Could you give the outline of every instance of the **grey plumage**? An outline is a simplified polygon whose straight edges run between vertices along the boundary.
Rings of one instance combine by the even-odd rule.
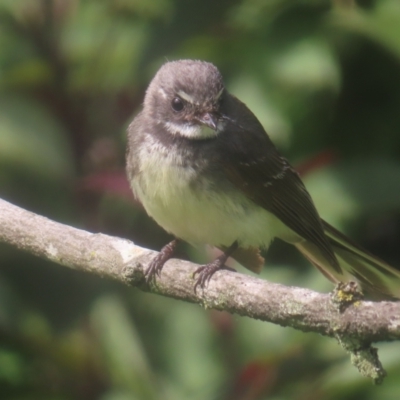
[[[348,279],[344,271],[349,272],[370,289],[386,295],[397,295],[400,284],[400,273],[382,261],[367,253],[329,225],[320,218],[312,200],[299,176],[286,159],[280,155],[257,119],[245,105],[225,90],[221,74],[214,65],[202,61],[182,60],[163,64],[146,91],[143,110],[134,120],[129,128],[127,163],[128,178],[134,192],[150,215],[165,229],[179,238],[194,244],[205,243],[227,249],[232,243],[237,242],[241,250],[268,247],[271,241],[276,237],[293,244],[326,276],[333,281]]]

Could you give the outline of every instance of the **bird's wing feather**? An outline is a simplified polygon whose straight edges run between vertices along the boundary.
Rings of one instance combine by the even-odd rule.
[[[272,213],[297,234],[316,245],[329,263],[337,272],[341,272],[338,262],[327,238],[324,233],[321,221],[311,198],[297,173],[291,166],[285,158],[281,157],[256,118],[247,107],[236,99],[236,107],[240,107],[233,115],[242,115],[241,120],[237,121],[228,120],[223,134],[221,134],[220,145],[224,147],[220,149],[220,154],[223,154],[222,165],[225,174],[231,182],[257,204]],[[244,130],[243,126],[249,127]]]

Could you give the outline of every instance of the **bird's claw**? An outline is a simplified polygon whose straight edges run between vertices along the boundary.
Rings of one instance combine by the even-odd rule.
[[[148,268],[147,268],[144,273],[146,284],[150,284],[153,280],[154,282],[156,277],[160,277],[162,269],[164,265],[173,255],[175,249],[179,240],[175,239],[163,247],[160,252],[156,255],[150,263]]]
[[[156,277],[160,277],[161,271],[166,261],[167,260],[163,260],[162,254],[160,252],[151,262],[149,266],[145,271],[144,274],[146,282],[146,283],[150,284],[153,280],[154,281]]]
[[[194,292],[196,293],[199,286],[202,290],[207,286],[215,272],[221,269],[224,269],[236,272],[236,270],[221,264],[220,260],[216,259],[214,262],[201,266],[195,270],[192,276],[195,278],[198,274],[194,287]]]

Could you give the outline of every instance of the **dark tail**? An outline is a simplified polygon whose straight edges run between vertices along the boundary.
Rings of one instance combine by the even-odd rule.
[[[322,221],[325,233],[329,240],[341,268],[341,272],[339,271],[326,260],[316,246],[310,242],[306,241],[296,244],[296,246],[303,255],[329,279],[334,282],[354,280],[354,277],[358,281],[366,292],[378,297],[395,298],[400,298],[400,271],[392,267],[382,260],[367,251],[340,232],[324,221]]]

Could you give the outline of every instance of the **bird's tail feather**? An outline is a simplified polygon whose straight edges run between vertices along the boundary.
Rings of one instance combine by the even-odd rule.
[[[308,241],[297,243],[296,246],[303,255],[329,279],[334,282],[357,280],[366,292],[375,296],[379,297],[400,298],[400,271],[392,267],[382,260],[367,251],[340,232],[324,221],[322,221],[325,233],[328,238],[340,265],[342,272],[338,272],[323,256],[317,247],[312,243]]]

